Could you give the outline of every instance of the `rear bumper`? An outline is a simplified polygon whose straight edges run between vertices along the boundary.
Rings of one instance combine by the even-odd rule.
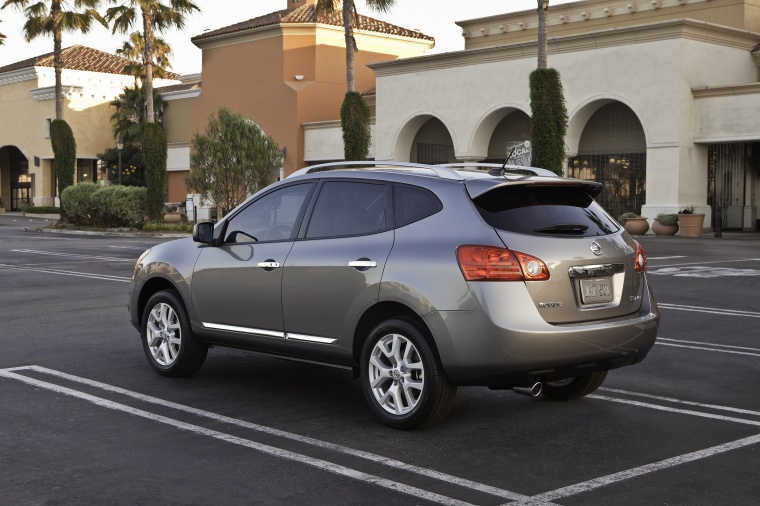
[[[473,311],[453,311],[430,313],[424,319],[434,335],[444,368],[451,380],[460,385],[486,385],[496,387],[508,387],[534,381],[551,381],[634,364],[642,361],[655,342],[659,323],[659,313],[653,296],[645,279],[642,295],[642,303],[637,313],[622,317],[579,324],[556,325],[548,324],[540,316],[531,300],[523,283],[500,283],[497,289],[503,292],[499,297],[490,297],[477,294],[478,307]],[[498,301],[499,307],[484,307],[484,303]]]

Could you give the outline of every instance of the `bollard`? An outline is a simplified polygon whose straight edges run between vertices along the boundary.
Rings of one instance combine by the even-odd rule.
[[[722,221],[721,208],[717,206],[716,211],[715,224],[714,237],[718,238],[722,238]]]

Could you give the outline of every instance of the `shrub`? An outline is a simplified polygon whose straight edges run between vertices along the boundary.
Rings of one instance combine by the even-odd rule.
[[[98,184],[86,182],[74,186],[70,186],[64,189],[61,194],[61,206],[69,221],[77,225],[92,225],[93,222],[91,197],[99,188]]]
[[[106,228],[123,227],[142,227],[146,204],[147,189],[140,187],[129,187],[118,185],[113,185],[102,187],[92,194],[91,202],[95,220],[98,225]]]
[[[60,214],[61,210],[59,207],[49,206],[36,206],[31,205],[27,206],[22,206],[21,209],[24,213],[35,214]]]
[[[624,225],[626,220],[630,218],[639,218],[641,217],[637,214],[632,212],[625,212],[619,216],[617,221],[621,224],[623,224]]]
[[[657,215],[658,222],[662,225],[669,226],[678,225],[678,218],[676,214],[661,213]]]

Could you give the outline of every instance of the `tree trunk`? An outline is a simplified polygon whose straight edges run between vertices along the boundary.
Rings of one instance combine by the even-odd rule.
[[[152,61],[153,55],[153,43],[152,18],[146,7],[142,8],[144,35],[144,46],[143,55],[145,70],[145,79],[144,88],[146,96],[146,108],[145,115],[147,123],[155,123],[154,112],[153,89],[153,65]]]
[[[355,43],[353,35],[352,20],[353,9],[354,5],[353,0],[343,0],[343,19],[345,35],[346,55],[346,66],[347,88],[347,92],[353,92],[355,88],[354,77]]]
[[[549,0],[537,0],[538,4],[538,62],[537,69],[546,69],[548,66],[547,58],[548,40],[547,15],[548,12]]]
[[[63,107],[62,86],[62,70],[63,66],[62,59],[62,34],[60,26],[61,19],[61,9],[60,0],[53,0],[51,7],[51,16],[53,20],[54,27],[53,31],[54,47],[54,62],[55,84],[55,111],[56,119],[63,120]]]

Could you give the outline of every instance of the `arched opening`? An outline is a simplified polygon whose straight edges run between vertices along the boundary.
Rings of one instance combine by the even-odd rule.
[[[34,176],[29,174],[29,166],[27,157],[15,146],[5,146],[0,149],[0,199],[3,203],[2,208],[12,211],[20,211],[23,205],[32,205],[33,200]]]
[[[452,138],[447,128],[439,119],[432,117],[425,122],[419,129],[412,143],[410,153],[410,162],[429,164],[437,164],[456,163],[454,144]]]
[[[483,161],[490,163],[504,163],[509,153],[513,153],[508,163],[516,165],[530,165],[530,151],[523,148],[525,140],[530,140],[531,119],[527,114],[519,110],[515,110],[503,118],[496,126],[493,132],[489,143],[487,159]]]
[[[646,198],[646,142],[644,130],[636,114],[625,104],[618,102],[611,102],[601,107],[590,117],[581,134],[577,156],[571,157],[568,164],[568,176],[597,181],[604,185],[604,189],[596,199],[614,218],[627,211],[639,214]]]

